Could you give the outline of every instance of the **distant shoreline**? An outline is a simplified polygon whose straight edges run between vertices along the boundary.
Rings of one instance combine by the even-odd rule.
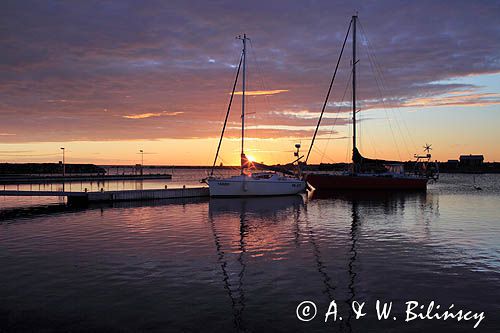
[[[211,169],[213,166],[195,165],[107,165],[83,164],[66,164],[64,170],[67,176],[72,175],[112,175],[113,169],[120,169],[122,175],[131,174],[137,175],[143,170],[165,169],[169,170],[182,169],[202,170]],[[19,176],[48,176],[50,175],[61,176],[63,172],[63,167],[61,163],[0,163],[0,178],[4,177]],[[487,162],[477,166],[467,166],[452,164],[445,162],[437,162],[441,173],[474,174],[493,174],[500,173],[500,163],[496,162]],[[302,166],[303,171],[344,171],[348,169],[349,163],[323,163],[319,164],[310,164],[306,166]],[[230,170],[239,169],[241,166],[233,165],[226,166],[216,166],[215,170]],[[407,170],[411,170],[414,162],[406,161],[408,162],[402,162]],[[273,167],[284,167],[278,164]]]

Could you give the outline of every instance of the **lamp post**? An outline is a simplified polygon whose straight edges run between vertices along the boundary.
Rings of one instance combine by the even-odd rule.
[[[144,159],[144,152],[141,148],[140,152],[141,154],[141,176],[143,175],[143,171]]]
[[[64,178],[65,176],[65,148],[63,147],[59,148],[62,150],[62,164],[63,170],[62,172]]]

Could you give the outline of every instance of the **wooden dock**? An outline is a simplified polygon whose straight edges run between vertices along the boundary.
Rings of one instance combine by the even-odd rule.
[[[63,197],[67,197],[68,204],[82,204],[94,202],[134,201],[141,200],[149,200],[177,198],[209,197],[209,192],[208,187],[190,187],[192,188],[182,187],[184,188],[160,189],[134,190],[99,191],[87,192],[57,191],[33,191],[11,190],[0,191],[0,196],[42,196]]]

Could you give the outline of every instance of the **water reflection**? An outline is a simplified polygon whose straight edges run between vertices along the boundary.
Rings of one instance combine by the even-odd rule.
[[[349,235],[350,235],[351,246],[350,249],[350,255],[348,264],[349,282],[348,288],[350,296],[346,303],[349,310],[348,315],[347,323],[346,324],[349,332],[352,332],[352,326],[351,322],[354,314],[351,306],[352,302],[356,300],[355,285],[355,279],[357,275],[355,271],[355,263],[358,255],[357,251],[358,233],[359,225],[359,221],[358,202],[355,200],[351,202],[352,216],[352,221]]]
[[[18,219],[31,218],[38,216],[65,213],[74,211],[83,210],[83,208],[79,207],[70,207],[64,204],[51,204],[47,205],[39,205],[24,207],[18,207],[2,209],[0,211],[0,223],[11,221]]]
[[[437,197],[419,192],[381,193],[338,192],[336,193],[313,193],[308,196],[305,204],[302,196],[263,198],[212,198],[209,202],[209,221],[212,232],[219,265],[222,272],[222,282],[229,298],[233,313],[233,322],[236,329],[243,332],[248,326],[244,319],[246,306],[245,279],[249,259],[256,252],[264,253],[280,246],[287,248],[285,255],[288,259],[292,254],[290,247],[293,243],[297,249],[311,253],[312,264],[320,279],[322,286],[320,290],[328,301],[333,300],[343,302],[347,317],[329,325],[340,331],[347,332],[357,331],[353,327],[360,325],[352,312],[351,303],[358,300],[358,287],[370,282],[374,278],[367,276],[360,276],[360,270],[357,263],[360,259],[359,246],[360,242],[369,248],[378,246],[375,235],[360,238],[362,228],[372,228],[384,238],[384,230],[378,230],[378,219],[403,221],[409,210],[419,208],[424,220],[429,220],[438,209],[436,205]],[[332,211],[346,215],[341,215],[332,220]],[[373,256],[367,252],[365,260],[373,260]],[[386,222],[382,222],[381,227],[390,229]],[[341,229],[346,228],[345,239]],[[370,221],[364,227],[362,221]],[[303,248],[303,244],[308,244],[309,248]],[[431,211],[431,217],[424,212]],[[287,232],[292,234],[292,237],[286,236]],[[325,213],[326,221],[321,218]],[[249,251],[249,246],[254,249]]]
[[[230,275],[228,272],[228,265],[227,260],[225,257],[225,253],[222,247],[221,240],[217,233],[215,221],[212,214],[209,214],[209,220],[215,244],[217,255],[217,261],[221,268],[223,279],[224,287],[230,299],[233,313],[233,322],[238,331],[243,330],[242,315],[244,308],[244,296],[242,287],[243,281],[243,275],[245,267],[243,260],[244,246],[244,233],[240,231],[240,246],[241,252],[238,261],[241,266],[238,282],[236,288],[232,288],[230,279]],[[244,224],[244,221],[240,221],[241,224]]]
[[[36,217],[76,212],[82,212],[86,210],[99,210],[103,213],[105,210],[112,209],[127,209],[143,207],[151,207],[169,205],[181,205],[183,206],[195,203],[201,203],[209,200],[206,198],[177,198],[173,199],[161,199],[142,201],[126,201],[89,203],[86,205],[69,205],[64,203],[15,207],[0,209],[0,222],[13,222],[18,219],[32,219]]]
[[[298,195],[294,195],[292,196],[264,197],[230,198],[210,198],[209,205],[210,213],[216,215],[228,213],[253,214],[263,217],[272,217],[282,210],[289,209],[297,210],[304,202],[302,196]]]
[[[237,331],[245,331],[245,324],[243,318],[244,311],[246,306],[246,300],[244,286],[244,282],[246,267],[247,239],[252,218],[259,217],[257,218],[273,221],[277,219],[277,214],[286,210],[290,210],[294,213],[296,224],[298,224],[299,209],[303,204],[303,200],[302,196],[298,196],[273,197],[261,198],[257,197],[253,198],[211,198],[209,202],[209,222],[212,232],[217,254],[217,261],[220,266],[222,272],[224,288],[230,299],[233,315],[233,320],[234,326]],[[218,227],[221,229],[227,229],[227,224],[230,224],[237,216],[237,221],[239,226],[238,231],[239,236],[236,248],[230,249],[225,253],[224,246],[231,247],[231,244],[224,244],[218,232]],[[230,264],[231,259],[237,264]]]
[[[341,200],[351,202],[362,202],[366,205],[372,203],[377,206],[383,205],[386,212],[390,213],[395,211],[399,208],[404,209],[406,202],[410,201],[422,203],[426,203],[427,192],[417,192],[403,191],[399,192],[387,191],[346,191],[328,192],[314,191],[309,194],[309,200],[326,199]]]
[[[47,331],[54,330],[55,323],[48,318],[72,319],[90,332],[93,322],[109,329],[101,331],[147,331],[153,329],[175,331],[295,331],[321,332],[408,331],[435,331],[436,321],[421,321],[406,325],[400,305],[410,299],[423,300],[434,299],[444,306],[456,302],[465,308],[488,311],[485,328],[491,328],[498,294],[499,271],[498,240],[498,197],[457,193],[447,194],[441,190],[424,193],[341,193],[269,198],[219,199],[184,199],[96,204],[74,211],[63,205],[4,211],[7,223],[0,222],[0,316],[14,310],[7,320],[0,320],[0,332],[8,325],[19,325],[28,321],[18,314],[42,304],[43,313],[26,328],[47,327]],[[354,300],[367,302],[366,308],[373,309],[375,299],[394,301],[397,321],[377,321],[372,310],[365,319],[356,320],[349,303]],[[314,300],[318,306],[318,316],[306,325],[295,317],[295,308],[302,300]],[[328,302],[336,299],[342,321],[323,323]],[[468,324],[447,322],[439,327],[444,331],[468,329]],[[73,326],[59,330],[71,331]]]
[[[351,305],[353,301],[360,301],[357,291],[358,285],[369,284],[370,278],[359,275],[360,271],[357,263],[360,259],[360,254],[358,250],[360,240],[363,221],[373,222],[372,219],[382,217],[386,220],[391,220],[397,217],[403,221],[408,209],[419,207],[419,213],[427,217],[426,221],[430,221],[432,216],[439,213],[439,204],[438,196],[428,195],[424,192],[377,192],[340,191],[336,192],[313,192],[308,195],[308,204],[324,203],[328,206],[334,206],[339,205],[346,210],[346,217],[349,221],[349,227],[345,246],[349,249],[346,256],[347,280],[340,278],[334,283],[321,256],[319,245],[324,239],[317,240],[312,229],[309,225],[309,218],[306,219],[306,225],[308,229],[318,272],[322,278],[323,284],[325,288],[323,292],[328,295],[329,300],[338,299],[345,295],[344,307],[347,311],[347,319],[332,324],[341,332],[356,332],[360,330],[352,328],[357,326],[366,327],[366,323],[355,319],[355,315]],[[375,240],[373,235],[362,239],[364,246]],[[368,228],[376,228],[371,224]],[[426,215],[426,211],[432,213]],[[342,289],[346,290],[343,294]]]
[[[327,272],[326,267],[323,261],[320,248],[313,228],[311,225],[309,217],[306,209],[305,221],[308,238],[310,243],[312,247],[312,253],[313,253],[317,269],[322,279],[324,286],[324,293],[328,296],[328,300],[334,299],[334,293],[333,293],[336,288],[332,280]],[[298,220],[297,223],[298,226]]]

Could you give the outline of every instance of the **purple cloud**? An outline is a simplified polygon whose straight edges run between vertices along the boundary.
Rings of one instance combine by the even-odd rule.
[[[257,91],[287,91],[286,93],[249,98],[249,108],[255,112],[255,122],[264,125],[303,126],[301,131],[262,129],[263,136],[309,136],[317,119],[296,116],[301,110],[316,115],[320,110],[348,23],[353,12],[352,2],[310,1],[195,2],[183,1],[107,1],[64,2],[54,1],[5,1],[0,4],[0,43],[3,51],[0,55],[0,133],[16,134],[0,136],[2,142],[151,139],[159,138],[214,137],[219,133],[241,46],[234,36],[242,32],[247,32],[252,40],[249,52],[249,89]],[[464,99],[469,104],[499,101],[496,96],[475,96],[475,86],[463,84],[437,84],[433,82],[466,75],[500,72],[500,30],[495,23],[500,15],[500,3],[486,1],[466,2],[454,1],[432,2],[367,1],[360,4],[359,87],[360,104],[363,109],[408,105],[428,100],[440,103],[439,96],[452,92],[472,90]],[[349,55],[343,61],[330,101],[328,112],[335,114],[344,94],[349,75]],[[373,69],[366,50],[373,50],[378,65]],[[236,96],[232,121],[238,121],[239,96]],[[372,71],[381,68],[383,81],[374,81]],[[384,96],[380,96],[377,85],[382,85]],[[161,115],[140,118],[132,115]],[[349,107],[341,107],[340,112],[349,112]],[[335,115],[326,119],[330,125]],[[349,123],[341,119],[339,125]],[[349,90],[344,100],[349,101]],[[454,102],[450,98],[442,103]]]

